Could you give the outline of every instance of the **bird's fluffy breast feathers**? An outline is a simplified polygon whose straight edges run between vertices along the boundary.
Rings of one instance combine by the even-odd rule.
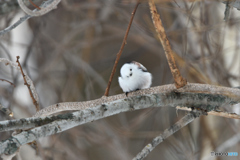
[[[122,66],[120,71],[121,77],[118,78],[120,87],[121,87],[124,92],[128,92],[135,91],[135,90],[148,88],[151,86],[152,80],[152,76],[143,65],[137,62],[134,61],[130,63],[126,63]]]

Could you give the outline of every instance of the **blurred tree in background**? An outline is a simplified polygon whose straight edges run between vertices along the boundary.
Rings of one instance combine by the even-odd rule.
[[[12,31],[0,37],[0,57],[16,61],[16,55],[19,55],[24,71],[31,77],[39,95],[41,108],[60,102],[84,101],[98,98],[103,95],[118,51],[122,42],[131,14],[136,2],[125,0],[62,0],[58,8],[43,16],[31,18]],[[228,19],[224,21],[225,4],[214,0],[204,0],[192,2],[180,1],[157,2],[157,6],[159,11],[170,42],[175,53],[175,57],[181,73],[190,82],[211,84],[230,87],[239,86],[239,50],[240,34],[239,30],[240,12],[232,8]],[[38,149],[35,156],[35,150],[28,146],[23,147],[20,153],[23,160],[38,159],[50,160],[55,159],[62,160],[66,159],[77,160],[103,160],[107,159],[122,160],[132,159],[141,149],[157,135],[177,121],[181,117],[187,113],[179,110],[177,115],[175,108],[153,108],[132,112],[124,113],[94,122],[79,126],[65,132],[39,140]],[[237,135],[239,131],[239,122],[231,119],[209,116],[203,116],[167,139],[156,148],[146,159],[178,160],[193,159],[211,159],[211,151],[234,152],[240,153],[239,146],[240,139]],[[110,90],[110,95],[120,94],[122,91],[118,84],[119,69],[124,63],[135,60],[143,64],[153,76],[153,86],[169,84],[174,82],[161,44],[156,37],[147,2],[142,2],[138,8],[128,37],[127,44],[124,49]],[[20,74],[0,63],[0,79],[5,79],[14,83],[15,87],[4,81],[0,81],[0,102],[2,106],[9,108],[14,112],[15,118],[31,117],[35,112],[29,94]],[[24,16],[23,11],[18,7],[18,3],[14,0],[0,0],[0,29],[2,30]],[[223,110],[239,113],[239,107],[232,108],[225,106]],[[12,132],[0,133],[1,140],[8,138]],[[0,112],[0,120],[9,119],[4,113]],[[214,157],[219,160],[227,157]],[[39,5],[42,1],[33,1]]]

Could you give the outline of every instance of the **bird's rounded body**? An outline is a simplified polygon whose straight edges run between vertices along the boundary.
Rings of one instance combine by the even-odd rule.
[[[123,91],[123,92],[127,93],[133,91],[139,90],[141,89],[145,89],[150,87],[152,82],[152,76],[143,65],[137,62],[133,61],[134,62],[126,63],[122,66],[120,71],[121,77],[118,78],[119,84]]]

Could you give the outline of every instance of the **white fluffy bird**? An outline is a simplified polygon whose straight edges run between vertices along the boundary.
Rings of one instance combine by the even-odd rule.
[[[133,61],[129,63],[126,63],[122,66],[120,71],[121,77],[118,78],[119,84],[122,89],[126,94],[126,96],[128,92],[134,91],[142,89],[145,89],[150,87],[152,82],[152,76],[143,65],[137,62]]]

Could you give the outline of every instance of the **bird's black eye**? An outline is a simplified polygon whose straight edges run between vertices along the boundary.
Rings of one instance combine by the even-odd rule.
[[[132,69],[129,70],[132,71]]]
[[[129,75],[132,76],[132,73]]]

